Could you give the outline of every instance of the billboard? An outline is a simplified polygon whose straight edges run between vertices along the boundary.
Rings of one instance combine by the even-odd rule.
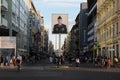
[[[16,37],[0,37],[0,48],[16,48]]]
[[[52,33],[55,34],[67,34],[68,30],[68,14],[52,14]]]
[[[16,37],[0,37],[0,55],[12,55],[10,54],[15,55],[16,55]],[[14,52],[14,53],[13,54],[13,52]]]

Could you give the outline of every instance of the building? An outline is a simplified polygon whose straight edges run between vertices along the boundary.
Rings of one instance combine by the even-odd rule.
[[[41,53],[42,51],[42,40],[41,36],[43,21],[43,17],[41,16],[39,11],[37,11],[32,1],[33,0],[1,0],[1,4],[0,6],[1,12],[0,16],[2,17],[0,20],[0,36],[15,36],[17,40],[16,42],[17,48],[17,53],[26,55],[26,53],[30,53],[32,55],[37,55]]]
[[[28,37],[27,35],[28,43],[29,47],[28,48],[30,55],[31,56],[40,56],[41,51],[42,53],[41,47],[42,47],[41,43],[42,45],[41,34],[41,21],[42,19],[39,11],[37,11],[32,1],[33,0],[26,0],[27,5],[28,3],[29,11],[28,26],[28,31],[27,29]]]
[[[50,56],[53,56],[54,50],[54,46],[52,42],[53,41],[49,41],[48,46],[48,51]]]
[[[70,43],[71,39],[71,35],[70,31],[67,35],[67,37],[65,38],[63,46],[62,45],[62,50],[65,52],[70,52]]]
[[[43,45],[43,52],[44,54],[48,54],[48,46],[49,36],[48,38],[49,32],[46,30],[44,30],[44,34],[43,37],[44,35],[43,40],[44,40]]]
[[[28,9],[27,5],[26,5],[24,0],[1,0],[1,6],[0,4],[1,12],[1,16],[0,14],[1,18],[0,31],[0,36],[16,36],[17,42],[16,40],[17,44],[17,53],[23,53],[25,52],[26,54],[27,50],[27,44],[28,46],[27,41],[27,27],[28,13]]]
[[[78,24],[79,27],[79,51],[80,55],[84,55],[86,51],[85,50],[87,46],[87,14],[86,16],[87,10],[87,4],[88,3],[85,2],[81,3],[80,8],[80,10],[79,16],[78,20],[79,18],[77,26]]]
[[[111,61],[113,61],[113,57],[115,56],[120,57],[120,0],[97,0],[97,30],[96,28],[97,36],[97,41],[99,45],[98,51],[98,55],[110,57],[111,59]]]
[[[7,35],[8,28],[8,24],[7,17],[5,15],[7,14],[8,8],[8,2],[5,0],[1,0],[0,7],[0,36],[3,35]],[[5,32],[6,32],[6,33],[5,34]]]
[[[85,54],[83,54],[84,49],[87,45],[87,14],[86,16],[87,10],[87,3],[81,3],[81,7],[80,5],[81,9],[80,12],[77,16],[75,20],[75,26],[74,24],[71,30],[68,34],[64,42],[64,44],[62,48],[66,53],[73,53],[69,55],[72,55],[73,57],[77,57],[81,55],[81,56]]]
[[[96,20],[97,6],[97,0],[87,0],[88,9],[88,13],[85,14],[88,16],[87,22],[88,20],[87,31],[87,35],[88,39],[87,40],[88,44],[87,49],[88,47],[88,51],[86,55],[92,58],[92,59],[96,57],[97,50],[96,52],[97,48],[96,49],[97,44],[97,42],[96,38],[97,40],[96,35],[96,31],[95,33],[96,27]]]

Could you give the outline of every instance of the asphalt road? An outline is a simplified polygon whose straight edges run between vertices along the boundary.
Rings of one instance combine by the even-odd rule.
[[[36,64],[38,65],[27,65],[23,66],[21,71],[18,72],[16,69],[17,68],[8,69],[10,68],[4,69],[0,69],[0,80],[120,80],[120,69],[104,69],[85,67],[77,67],[79,68],[74,67],[64,66],[60,66],[60,68],[58,68],[54,65],[49,65],[51,64],[44,63],[44,65],[42,64],[43,65]]]

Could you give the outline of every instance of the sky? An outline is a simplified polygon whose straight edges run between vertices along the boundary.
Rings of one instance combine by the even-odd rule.
[[[78,14],[80,11],[80,3],[85,2],[87,2],[87,0],[32,0],[35,6],[36,10],[39,10],[41,15],[44,17],[44,23],[46,30],[49,30],[49,40],[52,41],[53,44],[55,49],[58,49],[59,44],[58,40],[58,38],[59,40],[58,35],[52,34],[52,26],[51,28],[52,22],[52,15],[53,13],[58,14],[68,14],[69,18],[68,16],[68,31],[70,31],[72,27],[75,23],[75,19]],[[63,45],[64,41],[64,40],[67,35],[63,34],[65,35],[61,35],[61,46]]]

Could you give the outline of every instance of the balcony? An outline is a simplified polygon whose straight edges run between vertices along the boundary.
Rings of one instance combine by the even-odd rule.
[[[8,22],[5,18],[1,18],[1,22],[0,26],[4,28],[8,28]]]
[[[1,10],[6,10],[4,11],[8,10],[8,4],[6,0],[1,0]]]

